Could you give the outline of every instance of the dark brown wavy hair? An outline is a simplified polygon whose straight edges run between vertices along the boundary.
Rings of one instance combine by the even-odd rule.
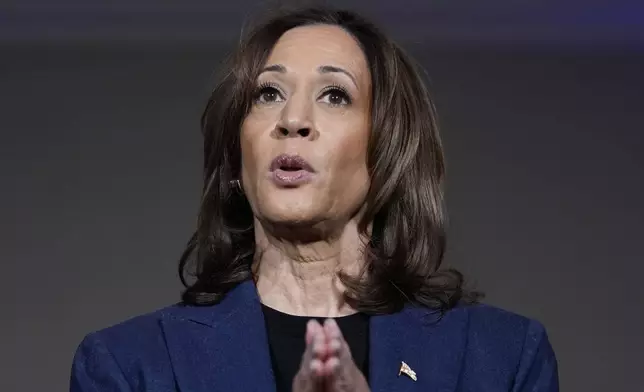
[[[358,310],[371,314],[392,313],[409,304],[445,311],[460,302],[475,303],[481,293],[465,290],[463,275],[454,269],[439,270],[445,250],[445,216],[442,183],[444,172],[443,154],[434,107],[418,68],[400,48],[372,24],[353,12],[315,7],[285,12],[273,16],[250,31],[227,61],[219,82],[213,90],[201,120],[204,143],[204,183],[197,228],[180,260],[179,273],[185,288],[182,298],[184,304],[207,305],[219,303],[229,290],[241,282],[252,279],[251,266],[255,251],[253,215],[247,199],[235,186],[241,168],[240,127],[251,106],[257,77],[275,43],[286,31],[301,26],[323,24],[339,26],[354,36],[363,50],[370,68],[373,97],[371,108],[372,124],[367,161],[371,183],[366,199],[365,212],[358,228],[364,234],[372,223],[370,240],[365,249],[365,273],[362,277],[340,276],[347,289],[345,294],[347,302]],[[189,284],[186,275],[193,275]]]

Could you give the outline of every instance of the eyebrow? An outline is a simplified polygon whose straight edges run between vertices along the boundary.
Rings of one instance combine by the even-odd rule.
[[[324,65],[317,68],[318,72],[323,74],[328,73],[341,73],[349,77],[357,88],[358,84],[355,78],[351,73],[344,69],[340,67],[328,65]],[[266,72],[271,72],[286,73],[287,71],[285,66],[280,64],[270,65],[265,67],[261,70],[260,74]]]
[[[357,88],[358,84],[356,80],[352,74],[346,70],[342,68],[335,66],[326,65],[318,67],[318,71],[321,73],[340,73],[344,74],[350,78]]]
[[[272,65],[264,67],[261,71],[260,74],[266,72],[271,72],[286,73],[286,69],[283,65],[279,64],[274,64],[276,65]]]

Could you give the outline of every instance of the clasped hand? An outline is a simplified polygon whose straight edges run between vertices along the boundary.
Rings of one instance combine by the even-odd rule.
[[[306,333],[306,347],[299,370],[293,381],[293,392],[369,392],[368,384],[364,376],[354,362],[348,345],[335,321],[327,318],[323,325],[314,320],[308,321]]]

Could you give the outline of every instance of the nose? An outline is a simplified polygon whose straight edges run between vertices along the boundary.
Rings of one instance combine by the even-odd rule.
[[[305,138],[311,136],[311,131],[310,127],[292,126],[279,126],[277,129],[278,135],[281,137],[303,137]]]
[[[312,138],[314,135],[313,123],[311,118],[312,116],[312,110],[311,105],[304,100],[293,97],[289,101],[283,108],[278,122],[276,125],[275,133],[278,138],[300,137],[305,138]]]

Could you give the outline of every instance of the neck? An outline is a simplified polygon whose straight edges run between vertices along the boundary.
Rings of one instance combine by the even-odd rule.
[[[360,273],[364,258],[362,253],[364,240],[358,231],[356,222],[350,221],[334,235],[309,235],[305,242],[283,234],[292,230],[279,229],[269,229],[256,220],[255,225],[255,239],[257,246],[253,268],[258,292],[261,302],[267,306],[288,314],[316,317],[337,317],[352,314],[357,312],[345,302],[343,294],[345,289],[337,275],[340,270],[354,276]]]

